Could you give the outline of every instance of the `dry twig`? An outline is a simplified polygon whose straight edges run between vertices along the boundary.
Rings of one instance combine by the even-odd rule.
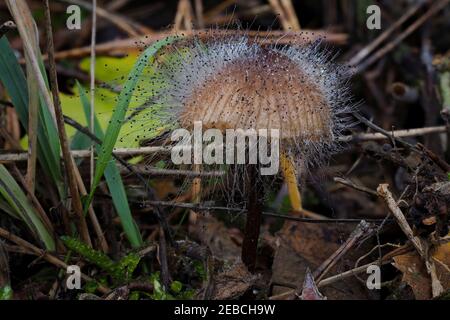
[[[431,280],[432,293],[433,297],[437,297],[441,295],[444,291],[443,287],[438,278],[436,272],[436,268],[433,260],[430,260],[426,248],[419,237],[414,236],[413,232],[406,219],[404,215],[398,206],[391,193],[388,189],[388,184],[380,184],[377,190],[378,193],[381,198],[384,199],[389,209],[396,219],[399,226],[418,252],[420,257],[424,260],[428,273],[430,274]]]

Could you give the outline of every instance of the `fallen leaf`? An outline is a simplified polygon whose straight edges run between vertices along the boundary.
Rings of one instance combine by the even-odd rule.
[[[241,296],[252,286],[253,286],[258,278],[257,276],[250,273],[246,267],[242,262],[238,262],[226,270],[216,276],[214,280],[215,287],[212,299],[218,300],[233,299],[239,298]]]
[[[353,230],[355,226],[350,226],[331,224],[312,224],[292,222],[285,222],[284,228],[277,234],[275,253],[272,269],[272,282],[273,286],[272,295],[277,296],[296,287],[301,287],[304,282],[307,269],[315,270],[319,265],[332,255],[347,238]],[[355,278],[350,278],[343,281],[337,282],[329,286],[321,288],[321,292],[330,300],[365,299],[376,292],[369,293],[367,289]],[[329,276],[337,274],[352,268],[356,259],[366,253],[369,249],[364,246],[362,246],[357,249],[354,248],[329,271]]]
[[[417,300],[427,300],[432,298],[431,283],[431,279],[427,271],[424,263],[416,251],[394,257],[394,266],[403,273],[402,281],[408,284],[412,289]],[[432,255],[435,264],[437,276],[445,291],[450,290],[450,242],[437,247]]]
[[[300,296],[301,300],[326,300],[327,298],[322,295],[319,291],[316,285],[315,281],[311,272],[309,269],[307,269],[304,282],[303,285],[301,297]]]
[[[235,239],[237,236],[233,230],[226,227],[224,223],[212,216],[207,214],[200,216],[195,224],[191,224],[189,230],[190,234],[197,239],[201,243],[209,248],[215,258],[220,260],[234,262],[239,259],[241,251],[240,247]]]

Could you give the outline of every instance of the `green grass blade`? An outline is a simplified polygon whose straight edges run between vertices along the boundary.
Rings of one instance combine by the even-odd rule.
[[[8,203],[6,201],[0,193],[0,211],[3,211],[12,217],[17,219],[21,219],[20,218],[16,213],[14,210],[12,210]]]
[[[138,59],[129,75],[119,96],[117,104],[105,134],[105,138],[102,144],[95,170],[94,177],[89,195],[85,204],[85,212],[86,212],[92,201],[96,189],[101,179],[112,156],[112,152],[115,145],[133,94],[138,82],[139,77],[143,72],[149,61],[161,48],[176,41],[178,37],[173,36],[157,42],[145,50]]]
[[[25,223],[35,236],[42,241],[46,249],[51,251],[55,251],[55,244],[54,240],[37,213],[25,194],[5,167],[0,163],[0,193],[19,218]]]
[[[128,239],[133,247],[141,247],[143,243],[139,230],[132,216],[123,182],[118,169],[114,160],[112,160],[107,165],[104,174],[108,187],[112,197],[113,203],[119,216],[124,231]],[[86,95],[83,87],[77,82],[77,85],[87,122],[90,122],[90,103]],[[96,116],[95,119],[94,126],[96,136],[102,140],[104,139],[104,133]],[[100,146],[96,146],[97,154],[100,150]]]
[[[72,150],[87,150],[90,148],[91,144],[91,139],[88,137],[83,133],[79,131],[77,131],[75,135],[73,137],[71,141],[70,148]]]
[[[15,55],[5,36],[0,39],[0,81],[4,86],[10,97],[24,129],[28,131],[28,90],[25,76]],[[38,156],[39,162],[47,175],[51,176],[57,187],[61,197],[65,197],[65,190],[61,173],[61,168],[59,158],[59,143],[57,130],[50,113],[48,107],[44,104],[42,99],[40,99],[38,133]]]

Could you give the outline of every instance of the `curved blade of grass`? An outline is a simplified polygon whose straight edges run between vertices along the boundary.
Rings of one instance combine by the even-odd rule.
[[[0,193],[15,213],[28,227],[36,237],[42,241],[46,249],[51,251],[55,251],[55,243],[51,234],[47,229],[35,210],[22,190],[8,171],[1,163],[0,165]]]
[[[16,214],[15,210],[14,212],[0,193],[0,211],[3,211],[14,218],[19,219],[21,218]]]
[[[141,247],[143,243],[139,230],[132,216],[123,182],[118,169],[114,160],[112,160],[107,165],[104,174],[106,181],[112,197],[113,203],[119,216],[124,231],[128,239],[133,247]],[[90,120],[90,103],[83,87],[77,82],[78,89],[86,118],[88,124]],[[95,135],[102,140],[104,139],[104,133],[96,116],[95,115],[94,122]],[[100,146],[96,145],[96,150],[97,154],[100,150]]]
[[[18,115],[21,123],[24,129],[28,131],[28,94],[27,81],[14,53],[5,36],[0,39],[0,81],[5,87],[8,93]],[[39,120],[37,133],[38,147],[38,160],[46,174],[50,176],[56,185],[61,197],[64,198],[65,194],[59,158],[59,145],[58,134],[49,110],[41,97],[39,109]]]
[[[92,201],[96,189],[101,179],[112,156],[112,152],[115,145],[127,111],[132,96],[138,82],[139,77],[143,72],[149,61],[161,48],[176,41],[179,37],[173,36],[157,42],[150,46],[141,54],[129,75],[119,96],[118,101],[105,134],[105,138],[101,147],[96,165],[94,177],[89,195],[85,203],[84,212],[86,213]]]

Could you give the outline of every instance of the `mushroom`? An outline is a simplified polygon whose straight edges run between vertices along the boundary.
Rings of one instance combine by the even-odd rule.
[[[159,72],[165,74],[167,79],[159,93],[158,105],[164,105],[162,115],[182,128],[192,130],[196,122],[201,122],[204,129],[217,129],[224,133],[229,129],[254,130],[258,133],[258,129],[278,130],[281,156],[278,160],[289,189],[289,193],[295,210],[301,210],[300,194],[297,185],[297,168],[318,164],[339,148],[338,139],[351,124],[345,115],[351,112],[353,108],[346,81],[347,73],[346,69],[333,63],[329,53],[320,48],[319,44],[314,44],[299,46],[293,44],[280,47],[276,45],[264,47],[246,37],[220,37],[207,41],[195,39],[190,43],[174,48],[177,63],[164,63]],[[242,184],[247,183],[247,216],[242,253],[242,260],[252,272],[255,268],[257,240],[259,235],[264,194],[260,178],[260,164],[247,164]],[[258,139],[267,138],[258,135]]]

